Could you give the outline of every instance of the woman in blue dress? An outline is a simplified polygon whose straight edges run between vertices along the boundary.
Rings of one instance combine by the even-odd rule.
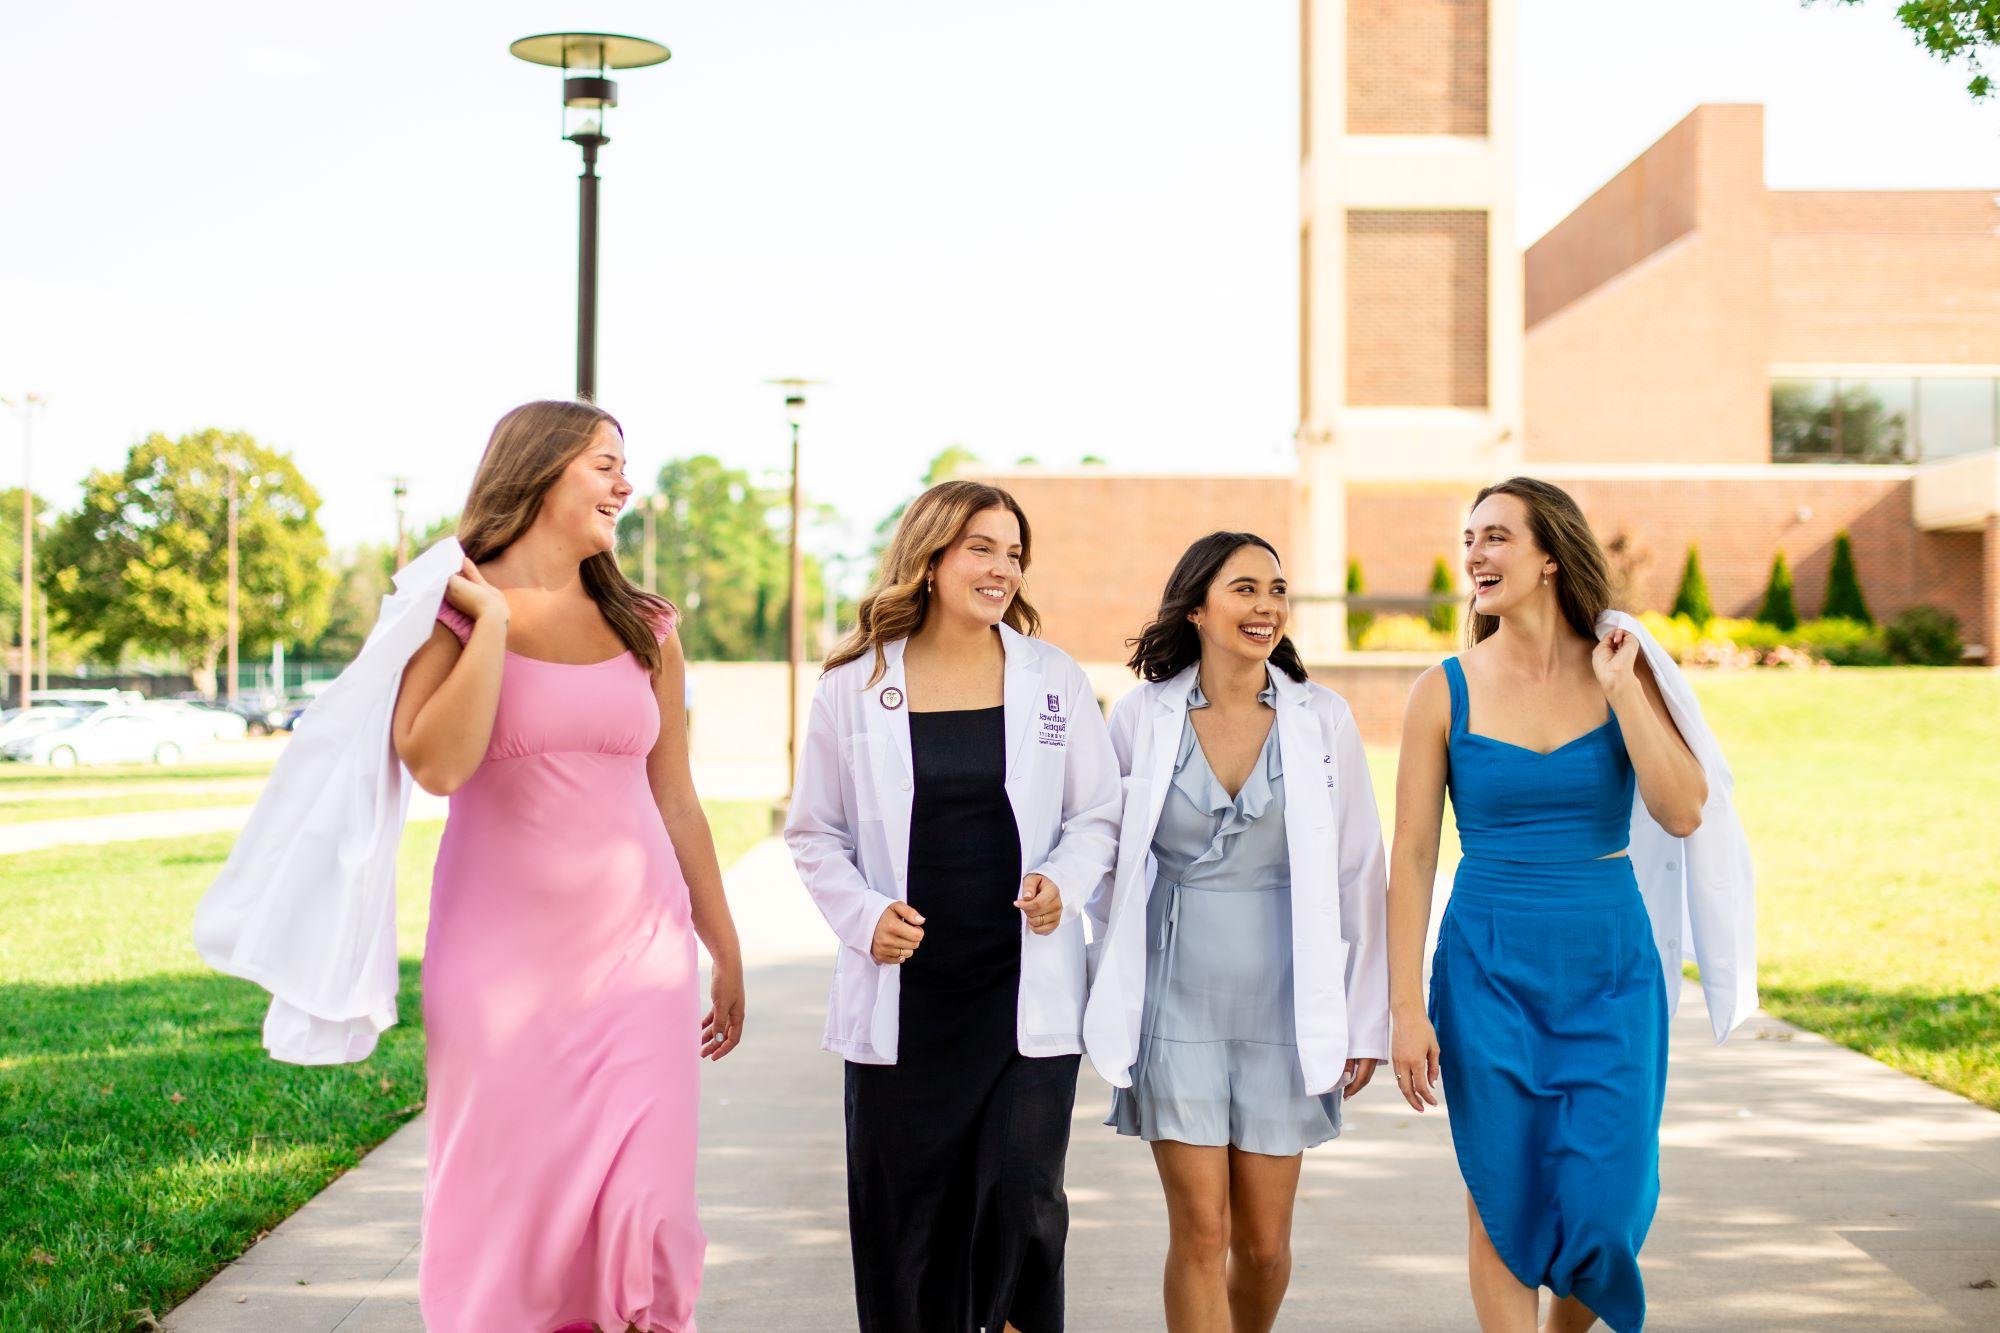
[[[1618,1333],[1640,1330],[1646,1310],[1637,1257],[1658,1199],[1658,1135],[1666,1074],[1668,1001],[1661,962],[1627,849],[1636,790],[1650,816],[1676,838],[1693,833],[1708,791],[1702,769],[1677,729],[1635,639],[1618,629],[1599,641],[1594,629],[1610,598],[1605,557],[1573,499],[1551,484],[1518,477],[1479,492],[1464,533],[1464,569],[1473,586],[1466,652],[1419,677],[1405,712],[1389,909],[1392,1061],[1399,1091],[1418,1112],[1436,1104],[1440,1074],[1459,1165],[1468,1190],[1470,1288],[1480,1327],[1490,1333],[1537,1329],[1540,1286],[1555,1296],[1543,1330],[1571,1333],[1601,1320]],[[1434,952],[1428,1013],[1422,992],[1422,963],[1445,793],[1450,792],[1463,851]]]

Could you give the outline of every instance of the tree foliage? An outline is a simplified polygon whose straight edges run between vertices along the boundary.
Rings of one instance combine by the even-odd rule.
[[[681,610],[679,634],[689,660],[776,660],[785,657],[789,560],[786,533],[788,494],[757,485],[746,472],[728,467],[711,455],[668,461],[659,474],[659,492],[664,498],[656,519],[658,590]],[[621,524],[620,558],[630,578],[643,585],[645,498],[637,498]],[[823,597],[821,563],[809,553],[804,558],[804,604],[808,610],[806,656],[815,656],[815,618],[810,613]]]
[[[1697,547],[1690,543],[1680,583],[1671,611],[1673,616],[1686,616],[1697,625],[1705,626],[1714,619],[1713,605],[1700,562]]]
[[[1430,628],[1437,633],[1452,634],[1457,630],[1459,608],[1455,602],[1439,600],[1433,603],[1426,616]],[[1433,561],[1428,590],[1434,597],[1454,593],[1456,589],[1449,564],[1442,556]]]
[[[267,650],[273,642],[295,643],[316,638],[326,622],[334,579],[316,512],[321,501],[287,454],[262,446],[248,435],[211,429],[173,439],[155,433],[132,447],[122,471],[93,471],[85,481],[80,508],[58,520],[48,538],[50,608],[58,626],[88,640],[99,659],[114,662],[127,647],[178,654],[198,672],[212,673],[226,647],[228,478],[234,461],[238,490],[239,644],[246,657]]]
[[[0,488],[0,648],[17,644],[20,636],[20,574],[23,496],[20,487]],[[38,496],[35,502],[37,545],[45,538],[49,505]],[[48,569],[44,549],[37,549],[38,582]]]
[[[1983,67],[1983,57],[2000,45],[2000,0],[1905,0],[1897,6],[1897,17],[1927,51],[1947,62],[1961,58],[1973,74],[1966,88],[1974,99],[1984,99],[1992,94],[1992,80]],[[1859,4],[1862,0],[1834,0],[1845,5]]]
[[[1792,579],[1785,554],[1781,549],[1775,556],[1761,607],[1756,617],[1756,621],[1789,631],[1796,628],[1799,622],[1795,602]]]
[[[1836,535],[1822,614],[1823,619],[1841,618],[1865,625],[1874,624],[1860,585],[1849,532],[1843,530]]]
[[[1352,600],[1366,594],[1362,568],[1358,560],[1350,558],[1347,563],[1345,587],[1349,600],[1346,613],[1347,630],[1350,647],[1358,647],[1362,638],[1375,621],[1375,613],[1354,607]]]

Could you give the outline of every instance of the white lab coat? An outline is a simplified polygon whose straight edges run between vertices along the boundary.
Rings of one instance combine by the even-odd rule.
[[[1341,697],[1316,683],[1296,681],[1267,663],[1276,694],[1276,719],[1283,773],[1293,935],[1293,999],[1301,1070],[1307,1092],[1317,1094],[1341,1086],[1349,1058],[1387,1059],[1391,1050],[1386,931],[1387,872],[1378,814],[1362,744],[1351,711]],[[1093,976],[1085,1022],[1086,1049],[1099,1074],[1117,1087],[1129,1087],[1138,1053],[1146,976],[1146,909],[1156,873],[1151,847],[1166,796],[1198,667],[1192,666],[1168,680],[1143,685],[1125,696],[1113,710],[1110,732],[1124,776],[1124,802],[1115,873],[1087,906],[1095,935]]]
[[[1634,795],[1629,851],[1665,973],[1670,1012],[1679,1003],[1682,963],[1690,958],[1697,964],[1714,1034],[1718,1044],[1757,1008],[1754,873],[1746,834],[1733,806],[1733,775],[1686,679],[1673,660],[1637,619],[1619,611],[1606,611],[1594,627],[1600,640],[1620,628],[1635,636],[1676,725],[1704,772],[1709,790],[1698,830],[1685,839],[1672,836],[1651,816],[1641,795]]]
[[[885,645],[885,675],[871,684],[873,652],[823,673],[814,696],[784,835],[804,884],[839,940],[823,1047],[859,1064],[895,1064],[898,1050],[900,965],[875,963],[870,948],[878,921],[892,901],[905,899],[914,782],[902,640]],[[1047,935],[1034,935],[1022,921],[1022,955],[1017,1017],[1017,1049],[1027,1057],[1079,1053],[1087,982],[1081,905],[1112,865],[1119,807],[1118,767],[1094,694],[1084,673],[1066,653],[1003,625],[1005,788],[1013,811],[1021,853],[1020,874],[1038,873],[1055,882],[1063,902],[1060,926]]]
[[[254,981],[274,995],[264,1025],[264,1044],[276,1060],[308,1065],[353,1062],[368,1058],[382,1032],[397,1023],[398,958],[395,923],[395,866],[412,780],[393,748],[391,720],[405,665],[430,636],[449,578],[460,569],[464,555],[455,539],[446,537],[401,570],[359,655],[309,707],[296,734],[289,740],[219,875],[196,908],[193,937],[200,956],[218,971]]]

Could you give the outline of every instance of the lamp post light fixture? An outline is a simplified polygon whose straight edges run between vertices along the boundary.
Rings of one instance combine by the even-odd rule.
[[[563,138],[577,143],[582,152],[583,169],[580,177],[577,364],[577,398],[594,402],[598,231],[597,152],[610,141],[606,129],[606,112],[617,105],[617,88],[610,71],[654,65],[667,61],[672,53],[662,44],[638,37],[600,33],[550,33],[521,38],[510,45],[511,54],[530,63],[563,69]]]
[[[788,756],[785,803],[789,804],[798,761],[798,683],[804,639],[803,555],[800,543],[801,504],[799,464],[799,429],[806,402],[805,390],[822,382],[793,377],[765,381],[784,390],[784,408],[790,432],[790,472],[788,609],[787,622]]]

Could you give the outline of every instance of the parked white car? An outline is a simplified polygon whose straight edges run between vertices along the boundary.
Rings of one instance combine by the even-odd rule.
[[[64,726],[0,746],[0,759],[42,764],[60,768],[86,764],[152,763],[171,764],[179,762],[186,748],[177,733],[156,719],[132,708],[100,708]]]
[[[242,740],[248,731],[245,717],[227,711],[180,701],[157,700],[134,705],[131,711],[155,718],[182,738],[189,749],[217,741]]]
[[[4,720],[0,720],[0,748],[18,741],[24,741],[39,734],[72,724],[93,710],[87,708],[38,704],[32,708],[9,710]]]

